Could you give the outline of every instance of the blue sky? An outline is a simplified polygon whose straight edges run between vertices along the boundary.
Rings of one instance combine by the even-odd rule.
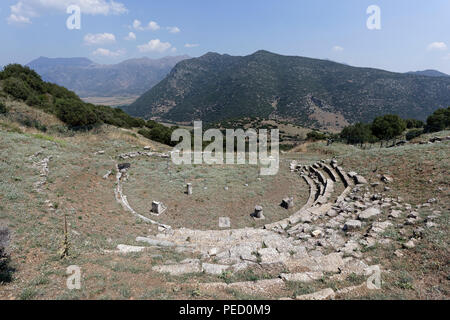
[[[254,0],[149,0],[2,0],[0,6],[0,35],[2,46],[0,53],[0,65],[15,62],[24,64],[40,56],[55,57],[87,57],[99,63],[115,63],[126,59],[145,56],[156,58],[168,55],[186,54],[195,57],[210,51],[235,55],[246,55],[262,49],[282,54],[328,59],[357,66],[366,66],[402,72],[427,69],[436,69],[450,74],[450,0],[425,1],[421,0]],[[79,4],[81,9],[81,30],[70,30],[65,26],[68,15],[65,8],[72,4]],[[370,30],[365,26],[369,15],[365,12],[370,5],[377,5],[381,10],[381,30]]]

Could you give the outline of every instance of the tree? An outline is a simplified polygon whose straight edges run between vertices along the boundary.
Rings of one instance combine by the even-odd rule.
[[[425,132],[436,132],[444,130],[449,127],[450,127],[450,107],[446,108],[448,109],[439,109],[434,112],[429,118],[428,116],[427,123],[425,128]]]
[[[418,137],[423,134],[424,130],[422,129],[412,129],[406,133],[406,140],[409,141],[417,137]]]
[[[68,125],[73,128],[83,128],[95,125],[100,122],[97,116],[88,105],[80,101],[74,100],[59,100],[56,105],[57,111],[57,115],[60,120],[64,122]]]
[[[422,128],[426,125],[425,124],[423,121],[414,119],[409,119],[405,120],[407,128],[409,129],[418,128]]]
[[[375,142],[376,138],[372,134],[371,125],[369,124],[357,123],[357,124],[345,127],[342,131],[340,135],[342,139],[346,140],[347,144],[358,144],[362,145],[367,142]]]
[[[405,121],[396,115],[385,115],[376,118],[372,124],[372,132],[380,141],[394,139],[405,131],[406,127]]]

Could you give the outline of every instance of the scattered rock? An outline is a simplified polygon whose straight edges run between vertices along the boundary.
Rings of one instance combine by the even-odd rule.
[[[411,249],[415,247],[415,245],[413,241],[411,240],[403,244],[403,247],[407,249]]]
[[[118,164],[118,167],[119,171],[126,170],[130,168],[131,166],[131,164],[129,163],[121,163],[123,164]]]
[[[307,283],[312,281],[321,279],[323,276],[323,272],[305,272],[301,273],[294,273],[290,274],[282,273],[280,276],[284,281],[301,282]]]
[[[120,244],[117,246],[117,250],[121,253],[125,254],[132,253],[136,253],[141,252],[145,250],[145,247],[136,246],[132,246]]]
[[[362,176],[360,175],[356,175],[354,178],[356,184],[361,185],[367,184],[368,183],[366,179]]]
[[[399,257],[403,257],[404,255],[401,250],[399,250],[399,249],[395,251],[394,254],[395,256]]]
[[[220,275],[225,271],[231,267],[227,265],[210,264],[208,263],[204,263],[202,264],[203,272],[205,273],[215,275]]]
[[[372,207],[365,210],[358,216],[359,220],[367,220],[371,218],[380,214],[381,214],[381,210],[375,207]]]
[[[350,220],[346,222],[343,229],[345,231],[350,231],[354,230],[361,229],[362,225],[361,221],[355,220]]]
[[[257,205],[256,207],[255,205],[255,209],[253,214],[251,215],[256,219],[263,219],[265,218],[263,214],[263,208],[261,206]]]
[[[334,299],[335,295],[335,292],[330,288],[328,288],[314,293],[298,296],[296,298],[296,300],[325,300]]]

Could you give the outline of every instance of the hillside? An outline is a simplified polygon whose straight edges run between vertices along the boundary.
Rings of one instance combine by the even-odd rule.
[[[436,78],[415,75],[394,73],[375,69],[354,67],[329,61],[302,57],[284,56],[264,51],[259,51],[249,56],[234,56],[209,53],[199,58],[190,59],[178,63],[166,78],[143,95],[134,103],[123,109],[131,115],[148,118],[153,117],[176,122],[188,122],[198,118],[209,123],[231,118],[258,117],[282,120],[306,126],[338,130],[349,123],[360,121],[370,121],[380,114],[393,113],[405,118],[424,119],[437,108],[450,105],[450,78]]]
[[[44,80],[63,86],[73,91],[82,97],[102,97],[125,96],[138,96],[162,80],[179,61],[188,58],[187,56],[178,56],[159,59],[144,58],[127,60],[117,64],[109,65],[105,65],[97,64],[86,58],[51,58],[41,57],[31,62],[27,65],[41,75]]]
[[[408,74],[423,75],[423,76],[436,77],[450,77],[449,75],[436,70],[424,70],[422,71],[408,72]]]

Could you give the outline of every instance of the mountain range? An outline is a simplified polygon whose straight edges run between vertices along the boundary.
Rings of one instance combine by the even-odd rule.
[[[35,70],[46,81],[54,83],[67,88],[75,92],[81,97],[103,97],[126,96],[139,96],[162,80],[178,62],[188,58],[188,56],[176,56],[159,59],[142,58],[127,60],[117,64],[108,65],[98,64],[86,58],[52,58],[40,57],[26,65]]]
[[[430,69],[428,70],[419,71],[411,72],[407,72],[410,74],[422,75],[426,76],[435,77],[450,77],[450,75],[446,74],[436,70],[432,70]]]
[[[200,57],[181,61],[172,70],[167,77],[144,94],[132,104],[123,108],[130,115],[176,122],[189,122],[193,120],[202,120],[206,122],[215,122],[227,119],[247,117],[257,117],[287,121],[301,125],[337,130],[350,123],[373,120],[376,116],[391,113],[407,118],[424,119],[438,108],[450,106],[450,77],[433,77],[416,74],[406,74],[390,72],[378,69],[354,67],[330,61],[294,56],[284,56],[265,51],[259,51],[247,56],[233,56],[225,54],[208,53]]]

